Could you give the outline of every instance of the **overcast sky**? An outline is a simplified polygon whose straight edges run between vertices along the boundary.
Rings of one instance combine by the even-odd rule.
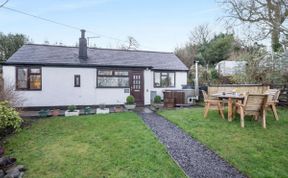
[[[105,37],[107,36],[126,41],[127,36],[132,36],[141,44],[140,49],[144,49],[162,51],[174,51],[175,47],[184,44],[188,39],[190,31],[196,26],[200,24],[208,23],[215,33],[223,30],[222,25],[216,20],[221,17],[223,12],[214,0],[205,0],[201,1],[197,0],[144,0],[140,1],[132,0],[51,0],[24,0],[10,0],[5,6],[46,18],[80,28],[87,29],[103,36],[91,40],[90,45],[96,44],[99,47],[118,47],[122,42]],[[78,30],[68,28],[13,12],[0,7],[0,32],[9,33],[23,33],[30,37],[34,43],[42,43],[47,39],[52,45],[56,42],[60,42],[66,45],[75,45],[78,40],[80,33]],[[88,32],[86,36],[98,36]],[[1,5],[5,0],[0,0]]]

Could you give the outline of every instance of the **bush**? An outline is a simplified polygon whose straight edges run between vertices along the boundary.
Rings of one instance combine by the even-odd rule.
[[[23,120],[20,117],[18,113],[15,109],[10,106],[9,105],[7,101],[1,102],[0,103],[0,129],[4,129],[8,127],[11,127],[16,130],[16,131],[20,129],[21,124]]]
[[[161,103],[161,97],[158,95],[154,97],[154,103]]]
[[[127,96],[126,100],[126,104],[129,104],[127,105],[131,104],[131,105],[135,103],[135,98],[131,95],[129,96]]]
[[[76,106],[75,105],[72,105],[68,106],[68,111],[70,112],[74,112],[76,110]]]
[[[211,72],[211,76],[212,80],[219,79],[219,77],[218,73],[216,69],[212,69]]]
[[[5,87],[3,87],[3,81],[0,77],[0,101],[6,101],[8,102],[10,106],[17,107],[18,110],[22,105],[25,100],[25,98],[23,98],[19,92],[15,92],[15,85],[11,84],[8,82],[5,83]],[[1,82],[2,80],[2,84]]]

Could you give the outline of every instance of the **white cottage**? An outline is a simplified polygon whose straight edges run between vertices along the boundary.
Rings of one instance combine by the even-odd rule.
[[[187,84],[187,67],[172,53],[148,51],[110,49],[92,48],[87,48],[87,42],[85,36],[85,30],[81,30],[82,34],[79,40],[79,48],[75,47],[48,45],[27,44],[22,47],[4,63],[3,68],[4,87],[11,85],[15,86],[15,91],[23,96],[24,100],[23,107],[58,107],[71,105],[84,106],[92,106],[101,104],[112,105],[119,105],[124,104],[128,95],[134,95],[137,106],[149,105],[151,101],[151,92],[157,92],[158,95],[163,96],[162,90],[167,89],[181,89],[181,86]]]

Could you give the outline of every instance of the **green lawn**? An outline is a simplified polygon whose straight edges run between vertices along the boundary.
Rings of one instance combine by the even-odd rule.
[[[5,146],[8,155],[15,156],[20,164],[24,164],[28,169],[25,177],[33,177],[37,178],[50,177],[121,177],[125,178],[130,177],[185,177],[182,171],[172,160],[164,148],[158,141],[150,130],[146,127],[141,119],[134,113],[117,113],[117,114],[85,116],[67,118],[63,117],[42,119],[34,123],[31,127],[27,128],[7,139],[8,141]]]
[[[276,121],[272,116],[271,112],[268,112],[267,121],[267,129],[263,129],[260,122],[257,122],[248,117],[245,121],[245,128],[240,128],[240,121],[238,116],[231,122],[222,119],[216,111],[209,111],[207,120],[203,118],[203,108],[194,108],[192,109],[166,110],[158,112],[160,114],[180,127],[193,137],[206,145],[244,173],[249,176],[254,177],[288,177],[288,109],[278,109],[280,120]],[[224,114],[227,118],[227,113]]]

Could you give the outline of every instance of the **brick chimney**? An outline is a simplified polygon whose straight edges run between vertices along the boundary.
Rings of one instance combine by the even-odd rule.
[[[81,37],[79,39],[79,59],[86,59],[88,58],[87,51],[87,41],[85,37],[85,30],[83,29],[81,29]]]

